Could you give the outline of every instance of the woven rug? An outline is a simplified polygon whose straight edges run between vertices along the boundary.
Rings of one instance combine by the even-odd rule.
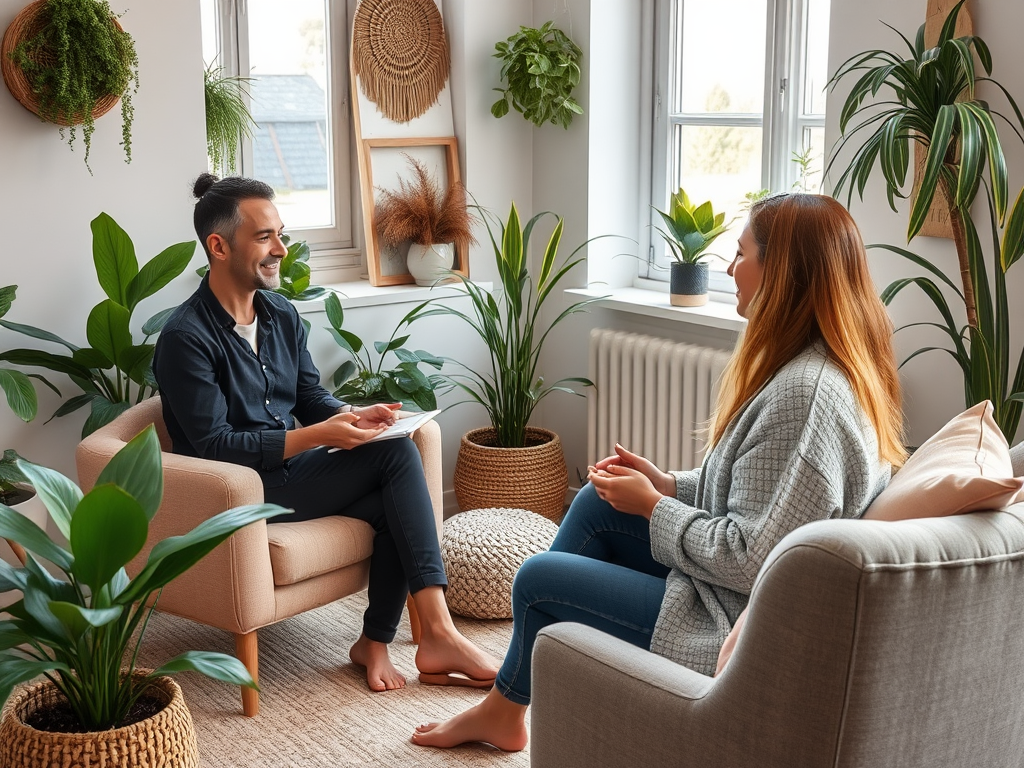
[[[253,719],[242,716],[239,689],[190,673],[176,676],[194,719],[204,768],[345,768],[349,766],[400,766],[404,768],[466,766],[521,768],[529,765],[528,750],[510,755],[484,745],[468,745],[448,751],[413,746],[408,739],[417,723],[450,717],[481,700],[485,692],[468,689],[419,685],[415,675],[414,653],[406,616],[391,649],[392,661],[409,678],[406,689],[375,694],[368,690],[362,670],[350,663],[346,652],[358,636],[365,604],[365,592],[260,630],[260,714]],[[140,663],[152,667],[186,650],[212,650],[233,653],[233,639],[228,634],[177,617],[155,614],[148,629]],[[503,658],[511,632],[511,620],[477,621],[455,617],[456,624],[464,634],[498,659]]]

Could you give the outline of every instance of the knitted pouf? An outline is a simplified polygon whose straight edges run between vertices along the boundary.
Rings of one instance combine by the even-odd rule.
[[[468,511],[455,515],[444,522],[441,545],[442,556],[449,582],[446,597],[450,611],[463,616],[483,619],[512,618],[511,596],[513,580],[519,568],[528,557],[548,549],[558,529],[554,523],[538,514],[523,509],[489,508]]]

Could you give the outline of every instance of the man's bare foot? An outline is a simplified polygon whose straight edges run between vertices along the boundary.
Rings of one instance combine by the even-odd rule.
[[[505,751],[519,751],[525,748],[528,738],[525,722],[526,707],[509,701],[492,688],[483,702],[442,723],[429,723],[418,726],[410,739],[415,745],[448,748],[469,742],[485,742]]]
[[[452,625],[448,628],[434,632],[423,631],[416,654],[415,661],[417,668],[424,673],[460,673],[472,679],[481,681],[494,680],[500,663],[460,634]]]
[[[378,692],[397,689],[404,687],[406,683],[406,679],[392,664],[389,657],[387,645],[376,641],[369,640],[366,636],[361,634],[359,638],[350,650],[349,655],[353,663],[365,667],[368,686],[372,690]]]

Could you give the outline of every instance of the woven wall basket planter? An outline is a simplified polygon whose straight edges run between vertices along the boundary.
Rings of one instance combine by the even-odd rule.
[[[38,96],[33,90],[21,67],[12,60],[11,55],[19,43],[37,34],[43,23],[41,12],[46,4],[46,0],[36,0],[21,10],[9,26],[0,45],[0,65],[5,83],[10,92],[25,108],[42,118]],[[111,94],[98,100],[92,114],[94,119],[106,114],[119,102],[121,94]],[[72,121],[61,118],[54,121],[56,124],[66,126],[83,122],[80,117]],[[124,31],[116,18],[111,17],[111,21],[120,30]],[[39,61],[46,61],[45,51],[37,55]]]
[[[5,706],[0,721],[0,764],[6,768],[199,768],[198,748],[192,718],[186,706],[179,687],[170,677],[160,677],[153,685],[168,702],[165,708],[152,717],[131,725],[103,732],[81,733],[60,733],[40,731],[23,724],[26,717],[61,700],[62,694],[48,681],[25,688],[12,695]]]
[[[495,429],[488,427],[470,431],[463,436],[455,468],[454,488],[459,507],[463,510],[509,507],[529,510],[556,522],[561,519],[564,507],[564,499],[568,486],[568,475],[560,440],[557,434],[548,430],[532,427],[527,427],[527,448],[497,448]]]

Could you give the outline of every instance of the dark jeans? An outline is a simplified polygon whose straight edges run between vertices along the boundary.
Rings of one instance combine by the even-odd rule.
[[[268,522],[297,522],[332,515],[340,515],[366,521],[374,528],[375,535],[369,570],[368,607],[364,615],[363,631],[369,639],[389,644],[394,639],[407,594],[431,586],[447,586],[440,551],[433,509],[423,473],[420,454],[411,439],[393,439],[363,445],[353,449],[330,453],[324,448],[307,451],[287,461],[287,479],[284,485],[265,489],[265,501],[294,509],[295,513],[271,518]]]
[[[563,521],[549,551],[530,557],[518,571],[513,584],[513,635],[508,652],[496,678],[496,688],[506,699],[524,705],[530,702],[531,657],[537,634],[541,628],[557,622],[570,621],[589,625],[647,650],[664,596],[668,568],[654,560],[650,552],[649,522],[645,518],[619,512],[598,497],[589,483],[577,495]]]

